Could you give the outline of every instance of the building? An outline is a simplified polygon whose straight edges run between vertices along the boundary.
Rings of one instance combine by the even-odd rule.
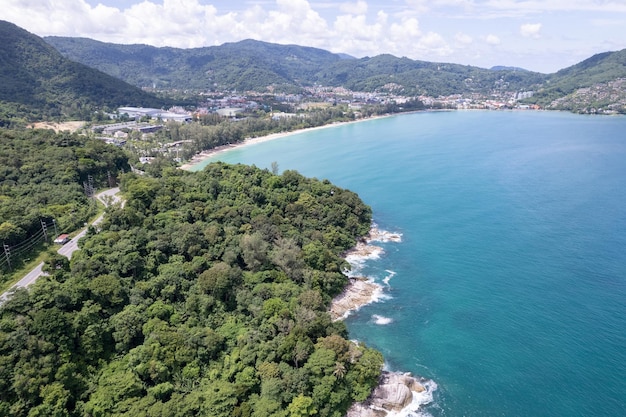
[[[148,117],[152,119],[159,119],[166,121],[186,122],[192,120],[192,115],[189,113],[175,113],[153,108],[133,107],[121,107],[117,109],[120,115],[127,114],[129,118],[139,119],[143,117]]]
[[[70,238],[68,234],[60,234],[54,241],[54,243],[59,244],[64,244],[70,241]]]

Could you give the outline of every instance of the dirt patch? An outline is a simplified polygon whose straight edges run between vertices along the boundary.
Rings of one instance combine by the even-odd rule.
[[[66,131],[74,132],[80,129],[85,125],[86,121],[70,121],[68,122],[62,122],[58,123],[54,122],[38,122],[31,125],[32,128],[41,129],[52,129],[56,132]]]

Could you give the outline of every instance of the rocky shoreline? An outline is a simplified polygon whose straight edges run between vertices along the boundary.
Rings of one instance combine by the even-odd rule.
[[[384,417],[390,415],[403,415],[404,411],[417,411],[420,405],[432,401],[431,393],[436,387],[433,381],[415,378],[409,373],[383,371],[378,385],[366,401],[353,404],[345,417]],[[352,276],[344,291],[332,301],[329,312],[333,321],[345,319],[352,312],[379,299],[382,294],[383,288],[380,284],[361,276]],[[345,253],[344,257],[352,266],[369,259],[377,259],[383,252],[382,248],[371,244],[371,242],[401,242],[402,234],[388,232],[373,226],[368,234],[358,242],[354,248]]]
[[[335,298],[332,302],[329,312],[333,321],[345,319],[350,313],[357,310],[363,306],[371,303],[377,300],[382,290],[381,286],[363,277],[351,277],[349,283],[341,294]]]
[[[411,411],[417,411],[411,406],[415,401],[415,396],[424,393],[427,389],[423,384],[424,380],[419,380],[408,373],[398,373],[383,371],[378,385],[367,400],[363,402],[353,404],[351,408],[347,411],[346,417],[384,417],[391,413],[397,413],[411,407]],[[422,403],[418,401],[416,407]]]

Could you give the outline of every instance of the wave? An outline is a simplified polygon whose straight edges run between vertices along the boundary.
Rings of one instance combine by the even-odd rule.
[[[388,288],[389,286],[389,282],[396,274],[396,272],[395,271],[387,270],[385,271],[389,273],[383,280],[383,282]]]
[[[374,281],[362,278],[350,278],[350,282],[341,294],[333,299],[330,309],[331,318],[334,320],[342,320],[346,318],[352,313],[358,310],[364,306],[381,300],[386,298],[382,286]]]
[[[380,315],[374,314],[373,316],[372,314],[372,318],[376,324],[381,325],[387,325],[393,322],[393,319],[388,317],[385,317]]]
[[[423,380],[419,382],[425,389],[421,392],[412,391],[412,403],[399,412],[389,411],[386,417],[432,417],[431,414],[421,409],[425,405],[432,403],[434,400],[433,393],[438,387],[434,380]]]
[[[357,311],[362,307],[369,304],[383,300],[392,299],[390,295],[384,293],[384,287],[373,278],[363,276],[361,272],[368,261],[380,259],[385,250],[381,247],[368,243],[373,240],[394,241],[399,238],[400,234],[383,231],[373,226],[366,240],[358,242],[354,248],[344,253],[343,257],[350,265],[350,269],[343,272],[350,278],[350,282],[346,287],[343,292],[332,301],[330,311],[333,320],[342,320],[348,317],[352,312]],[[387,269],[388,275],[383,278],[382,282],[389,288],[389,281],[396,273]]]
[[[384,252],[383,248],[378,246],[367,244],[359,241],[355,247],[344,254],[344,259],[351,265],[352,269],[346,272],[348,276],[352,276],[362,269],[367,261],[379,259]]]
[[[366,241],[370,242],[374,241],[379,242],[402,242],[402,233],[396,232],[391,232],[383,230],[378,228],[378,226],[374,223],[371,228],[367,237],[366,236]]]

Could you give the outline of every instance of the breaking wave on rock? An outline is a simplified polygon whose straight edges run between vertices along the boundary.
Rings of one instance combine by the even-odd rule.
[[[372,317],[375,324],[380,325],[387,325],[393,322],[393,319],[388,317],[386,317],[376,314],[372,315]]]

